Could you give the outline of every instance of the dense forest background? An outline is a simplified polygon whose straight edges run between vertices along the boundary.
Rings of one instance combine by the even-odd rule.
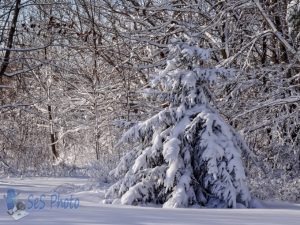
[[[254,195],[261,198],[272,197],[285,200],[300,201],[300,116],[299,112],[300,90],[300,0],[294,0],[169,0],[51,0],[0,0],[0,169],[4,174],[27,175],[56,175],[91,174],[98,177],[105,177],[108,171],[115,167],[128,148],[115,146],[124,131],[138,122],[156,113],[168,105],[144,99],[140,90],[147,88],[149,80],[154,73],[166,65],[169,44],[176,38],[192,37],[202,47],[211,51],[210,67],[231,69],[233,76],[224,77],[208,86],[209,93],[220,114],[244,138],[252,153],[243,155],[251,191]]]

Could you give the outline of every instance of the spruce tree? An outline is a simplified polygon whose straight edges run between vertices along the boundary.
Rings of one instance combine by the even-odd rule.
[[[289,33],[296,43],[293,44],[300,42],[300,31],[299,33],[300,27],[300,0],[291,0],[287,6],[287,17],[286,17]]]
[[[165,207],[187,207],[197,205],[207,207],[225,207],[234,208],[242,204],[248,208],[251,198],[245,180],[245,173],[241,157],[241,153],[244,143],[239,136],[222,118],[214,108],[207,87],[210,82],[215,82],[220,75],[228,75],[232,71],[218,68],[204,68],[203,64],[209,60],[210,56],[209,51],[201,48],[191,41],[173,41],[169,48],[169,54],[165,69],[158,72],[151,81],[151,88],[144,90],[145,97],[159,101],[167,105],[163,110],[145,121],[139,123],[129,129],[122,137],[119,144],[130,143],[135,147],[124,156],[116,169],[111,172],[119,179],[106,193],[107,202],[135,205],[141,205],[149,203],[161,204]]]

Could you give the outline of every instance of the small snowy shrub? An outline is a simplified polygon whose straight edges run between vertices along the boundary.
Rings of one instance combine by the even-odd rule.
[[[263,200],[277,200],[293,202],[300,203],[300,178],[289,178],[288,176],[284,176],[279,178],[273,177],[262,177],[258,176],[249,179],[249,183],[250,189],[251,192],[253,197]]]
[[[194,205],[209,207],[230,207],[234,208],[242,204],[248,208],[251,199],[245,182],[246,178],[241,158],[241,148],[247,148],[242,140],[222,118],[213,107],[207,86],[209,82],[215,82],[218,76],[230,74],[229,70],[201,67],[209,58],[209,51],[201,48],[191,42],[176,42],[171,45],[166,67],[155,76],[151,83],[151,88],[145,91],[145,96],[160,102],[167,107],[157,114],[145,121],[138,123],[127,131],[123,136],[119,144],[130,143],[134,146],[121,160],[118,166],[110,173],[119,179],[106,193],[107,202],[118,202],[131,205],[152,203],[161,204],[165,207],[186,207]]]
[[[109,176],[109,173],[113,167],[112,164],[114,165],[116,164],[104,162],[104,160],[100,160],[95,161],[92,161],[87,167],[87,176],[88,176],[93,180],[97,182],[103,183],[107,183],[112,182],[113,179],[114,178]]]

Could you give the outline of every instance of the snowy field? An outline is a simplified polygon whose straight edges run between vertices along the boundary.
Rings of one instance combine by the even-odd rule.
[[[101,204],[105,189],[93,189],[91,185],[85,185],[89,180],[81,178],[43,178],[37,177],[24,179],[14,178],[0,178],[0,224],[7,225],[11,224],[34,225],[58,225],[62,224],[67,225],[85,225],[92,224],[121,225],[183,225],[220,225],[245,225],[249,224],[258,225],[300,225],[300,205],[277,202],[265,202],[263,203],[266,208],[262,209],[174,209],[149,208],[109,205]],[[45,195],[45,206],[42,210],[34,209],[28,210],[30,214],[18,221],[13,220],[6,212],[6,203],[3,196],[10,187],[20,192],[19,199],[28,200],[29,193],[38,198],[43,194]],[[67,209],[51,207],[50,196],[57,192],[62,200],[71,196],[80,200],[80,205],[78,209]]]

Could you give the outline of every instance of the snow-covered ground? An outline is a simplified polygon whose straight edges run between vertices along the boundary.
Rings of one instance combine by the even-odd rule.
[[[22,179],[18,178],[0,178],[0,224],[6,225],[18,223],[24,225],[61,225],[59,224],[70,225],[105,224],[110,225],[161,225],[165,224],[172,225],[188,225],[193,224],[202,225],[246,225],[250,224],[261,225],[300,225],[300,205],[277,202],[264,202],[263,205],[268,208],[260,209],[172,209],[151,208],[107,205],[100,203],[103,197],[104,191],[100,189],[93,189],[92,186],[85,185],[89,180],[82,178],[47,178],[35,177]],[[36,198],[45,193],[45,207],[40,210],[28,210],[30,214],[22,219],[18,221],[13,220],[6,212],[6,203],[3,197],[10,187],[20,192],[19,199],[28,200],[30,194]],[[80,205],[78,209],[66,209],[51,207],[51,200],[50,196],[56,192],[60,194],[60,198],[65,199],[71,196],[80,200]]]

